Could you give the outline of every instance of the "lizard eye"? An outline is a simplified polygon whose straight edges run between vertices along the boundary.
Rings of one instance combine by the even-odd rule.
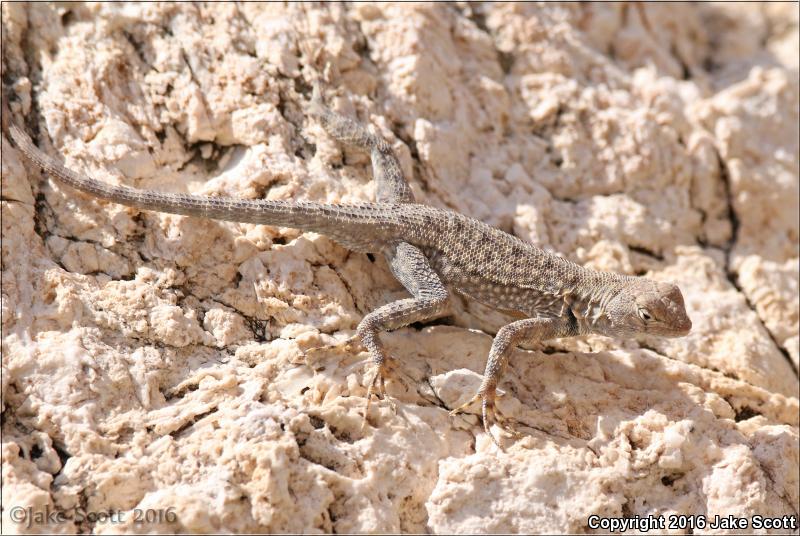
[[[651,320],[652,318],[651,314],[644,308],[639,308],[638,310],[638,314],[641,319],[646,322]]]

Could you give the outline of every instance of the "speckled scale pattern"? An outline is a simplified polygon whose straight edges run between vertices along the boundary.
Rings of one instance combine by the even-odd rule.
[[[355,251],[383,253],[393,274],[412,296],[387,304],[367,314],[356,329],[359,337],[371,355],[376,371],[369,385],[368,401],[376,386],[383,395],[389,357],[381,341],[379,333],[433,318],[448,311],[450,291],[457,291],[493,307],[516,312],[528,317],[504,326],[493,341],[482,386],[470,402],[481,400],[485,430],[488,434],[491,417],[505,428],[509,427],[494,408],[496,386],[511,350],[521,341],[570,336],[592,332],[618,336],[650,331],[663,336],[684,336],[691,327],[678,287],[639,278],[590,270],[469,217],[450,211],[415,203],[413,193],[389,144],[356,122],[329,110],[322,101],[320,86],[315,87],[310,112],[318,118],[328,134],[338,140],[371,152],[378,202],[343,205],[301,201],[255,200],[162,193],[106,184],[70,170],[37,148],[24,132],[12,124],[8,130],[13,140],[28,158],[60,182],[99,198],[141,209],[213,219],[290,227],[322,233]]]

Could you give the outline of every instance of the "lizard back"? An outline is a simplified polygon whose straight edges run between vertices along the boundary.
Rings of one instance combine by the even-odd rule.
[[[493,307],[524,312],[529,315],[561,316],[567,306],[566,292],[580,287],[580,282],[588,276],[587,269],[482,222],[455,212],[417,204],[406,204],[398,213],[405,240],[422,248],[445,283],[462,293]]]

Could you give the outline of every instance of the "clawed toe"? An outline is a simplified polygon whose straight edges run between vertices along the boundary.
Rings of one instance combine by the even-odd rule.
[[[481,413],[484,431],[498,447],[502,449],[502,447],[497,439],[490,429],[492,422],[496,423],[500,428],[503,431],[514,437],[520,437],[522,434],[515,429],[514,422],[502,414],[497,408],[495,404],[495,395],[494,390],[485,392],[480,391],[468,401],[450,412],[451,416],[461,412],[475,402],[481,400]]]
[[[335,344],[312,347],[305,350],[302,355],[307,358],[312,357],[316,354],[326,351],[330,352],[336,350],[348,353],[359,347],[360,343],[357,336],[352,336],[344,341],[333,343]]]
[[[462,412],[467,408],[477,401],[482,400],[482,394],[478,393],[466,402],[458,407],[450,411],[449,414],[450,416],[454,416]]]
[[[387,395],[385,385],[385,380],[388,373],[388,368],[384,363],[377,366],[375,371],[368,383],[367,396],[367,403],[362,423],[362,428],[366,423],[369,414],[373,393],[380,400],[387,401],[392,411],[396,413],[397,408],[395,402]]]
[[[501,429],[508,434],[516,438],[520,438],[523,434],[516,429],[516,422],[510,419],[503,414],[499,409],[495,407],[494,410],[494,415],[496,423]]]

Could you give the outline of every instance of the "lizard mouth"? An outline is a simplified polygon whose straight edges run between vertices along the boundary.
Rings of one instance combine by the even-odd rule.
[[[686,316],[681,324],[677,328],[681,336],[687,335],[691,331],[692,327],[692,323],[690,317]]]
[[[668,337],[681,337],[689,334],[692,328],[692,323],[688,316],[681,320],[681,321],[670,326],[663,326],[660,330],[662,332],[657,334]]]

